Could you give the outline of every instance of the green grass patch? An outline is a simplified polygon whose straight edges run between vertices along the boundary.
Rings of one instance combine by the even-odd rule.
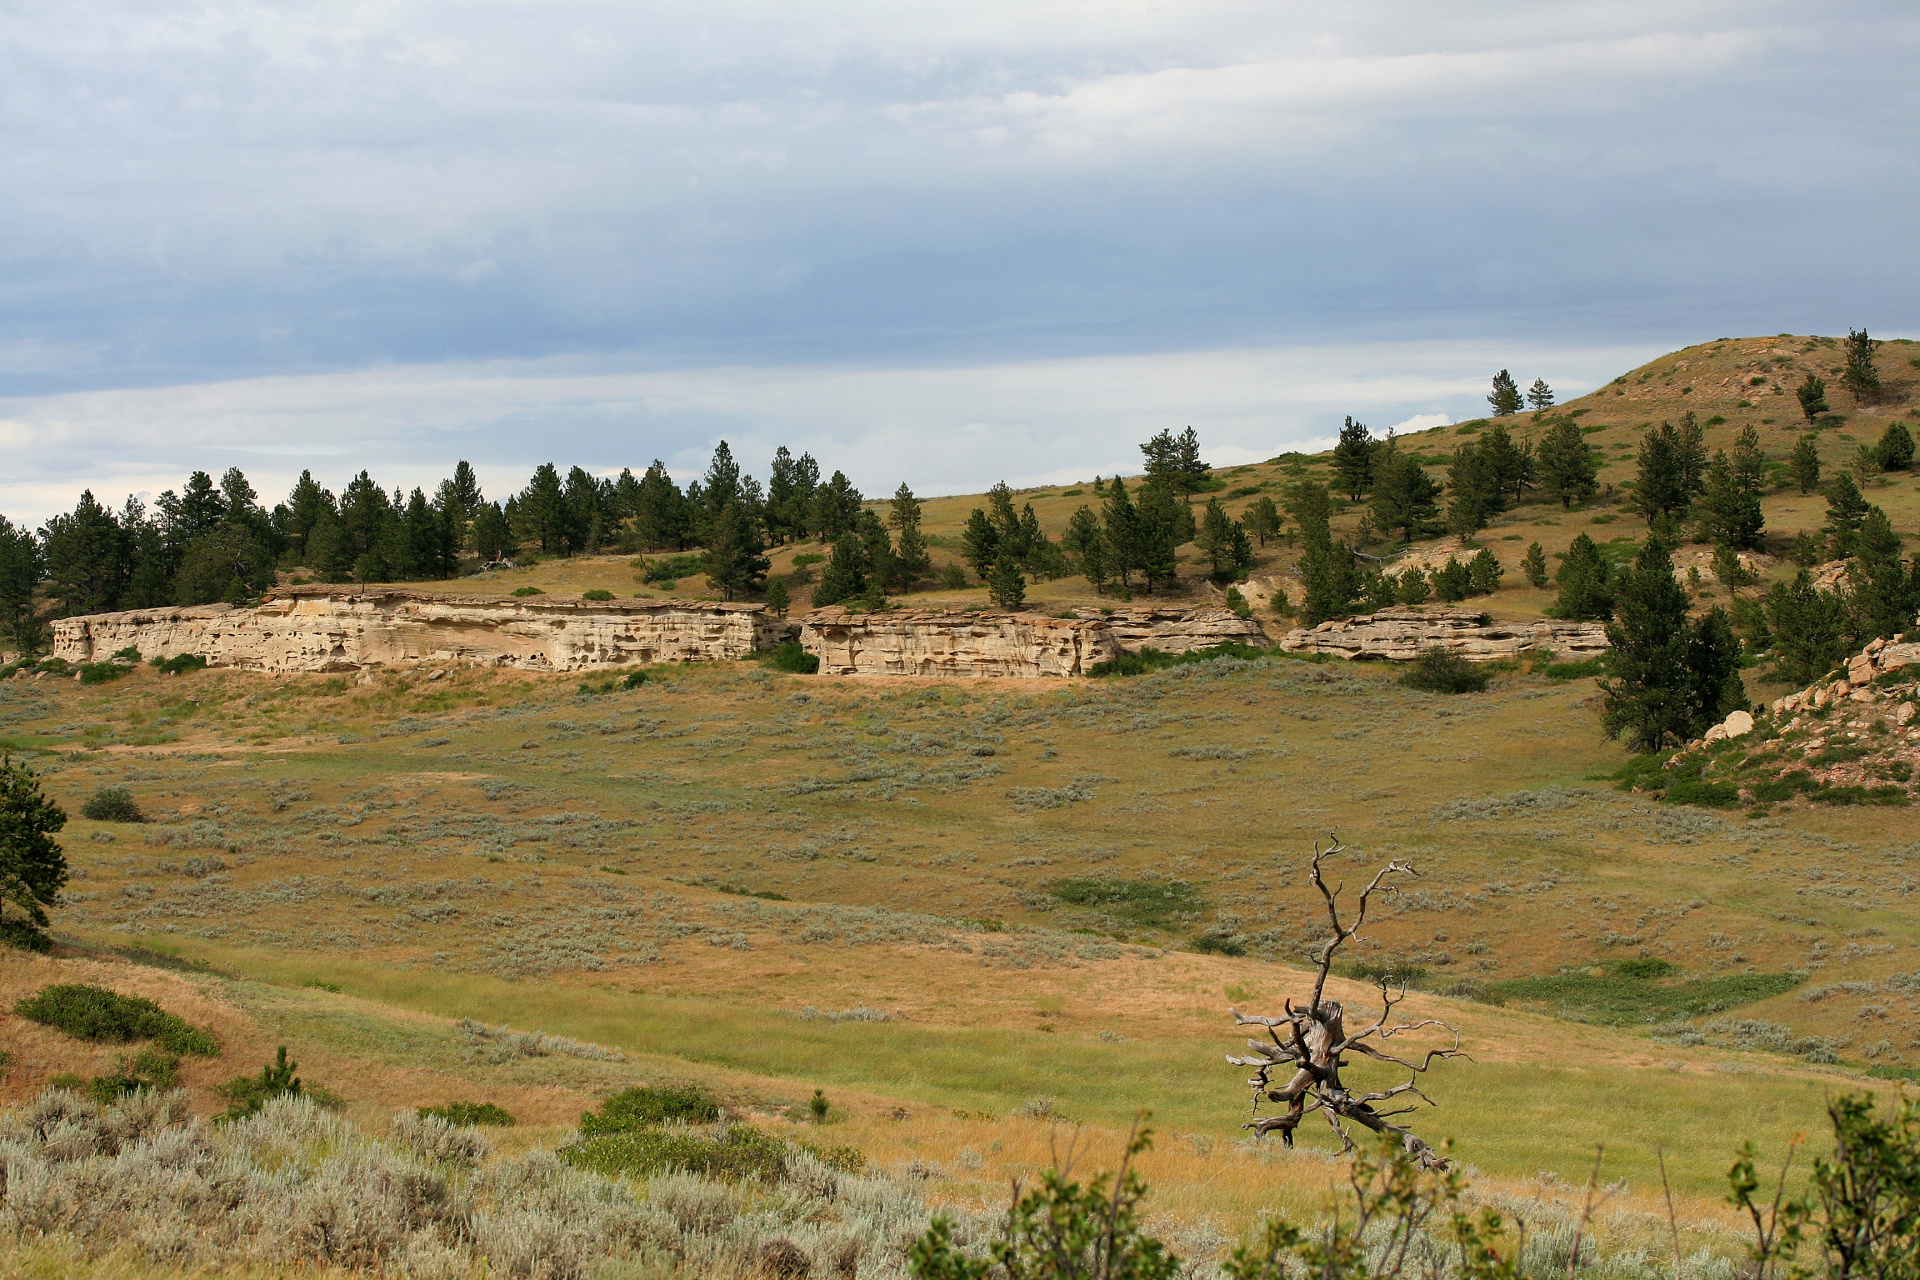
[[[1561,682],[1600,676],[1605,673],[1605,664],[1603,656],[1597,656],[1579,661],[1547,664],[1543,669],[1544,673],[1549,679]]]
[[[86,984],[63,984],[48,987],[16,1004],[14,1013],[31,1021],[56,1028],[76,1038],[108,1042],[152,1040],[156,1046],[174,1053],[212,1057],[220,1055],[220,1043],[210,1031],[193,1027],[151,1001]]]
[[[1638,976],[1626,968],[1636,963],[1631,960],[1593,972],[1514,979],[1486,984],[1485,993],[1495,1003],[1519,1002],[1552,1005],[1560,1016],[1573,1020],[1615,1026],[1650,1023],[1681,1017],[1709,1015],[1783,994],[1805,981],[1802,974],[1743,974],[1665,982],[1651,976]]]
[[[1046,886],[1048,893],[1059,901],[1072,905],[1096,909],[1138,925],[1163,926],[1171,924],[1175,913],[1195,913],[1204,909],[1205,903],[1196,887],[1183,880],[1145,880],[1090,878],[1068,878],[1054,881]]]

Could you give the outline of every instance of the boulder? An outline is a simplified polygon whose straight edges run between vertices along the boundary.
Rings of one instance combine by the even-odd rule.
[[[1745,736],[1753,731],[1755,724],[1752,714],[1744,710],[1735,710],[1728,715],[1722,725],[1723,736],[1730,738]]]

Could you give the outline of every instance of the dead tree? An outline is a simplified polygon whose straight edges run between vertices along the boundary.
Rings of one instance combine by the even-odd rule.
[[[1244,1127],[1261,1134],[1278,1130],[1285,1145],[1292,1147],[1295,1130],[1309,1112],[1322,1111],[1348,1151],[1355,1145],[1346,1121],[1384,1135],[1396,1135],[1408,1153],[1429,1169],[1444,1169],[1449,1162],[1407,1127],[1392,1120],[1416,1109],[1412,1099],[1435,1105],[1416,1083],[1436,1060],[1462,1056],[1457,1030],[1436,1019],[1392,1024],[1393,1009],[1407,994],[1403,980],[1396,991],[1387,975],[1377,979],[1383,1006],[1379,1018],[1356,1032],[1346,1030],[1342,1004],[1326,998],[1323,991],[1337,951],[1360,933],[1374,894],[1397,892],[1389,876],[1418,874],[1411,866],[1396,860],[1383,867],[1360,894],[1350,922],[1343,922],[1338,900],[1345,885],[1328,887],[1324,865],[1345,851],[1336,836],[1325,850],[1316,843],[1309,878],[1324,900],[1333,935],[1317,949],[1317,971],[1310,1002],[1302,1009],[1287,1000],[1283,1017],[1250,1016],[1230,1008],[1237,1024],[1265,1027],[1268,1039],[1248,1039],[1251,1056],[1228,1056],[1229,1063],[1257,1068],[1251,1081],[1254,1119]],[[1354,1055],[1407,1067],[1409,1079],[1382,1091],[1354,1092],[1343,1083],[1341,1074]],[[1454,1035],[1451,1048],[1430,1049],[1418,1063],[1386,1052],[1376,1042],[1435,1026]],[[1263,1117],[1259,1113],[1262,1101],[1285,1104],[1285,1113]],[[1291,1072],[1284,1085],[1273,1082],[1276,1069]],[[1408,1104],[1381,1111],[1375,1104],[1404,1101]]]

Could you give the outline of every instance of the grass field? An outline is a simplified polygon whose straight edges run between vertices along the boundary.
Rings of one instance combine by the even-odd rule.
[[[1300,1154],[1238,1141],[1246,1104],[1228,1006],[1267,1012],[1306,989],[1300,959],[1324,926],[1303,869],[1310,843],[1336,830],[1349,845],[1348,880],[1395,856],[1420,871],[1377,915],[1355,962],[1421,974],[1407,1010],[1454,1023],[1471,1058],[1436,1068],[1423,1133],[1453,1139],[1488,1191],[1538,1205],[1572,1197],[1604,1142],[1604,1176],[1629,1180],[1607,1228],[1624,1248],[1664,1221],[1655,1154],[1664,1149],[1696,1243],[1728,1248],[1723,1172],[1740,1137],[1777,1156],[1838,1090],[1895,1087],[1864,1072],[1920,1066],[1920,933],[1913,910],[1920,828],[1907,810],[1777,808],[1764,819],[1653,804],[1606,781],[1625,756],[1599,733],[1595,683],[1503,668],[1487,693],[1450,698],[1400,688],[1389,669],[1273,658],[1209,662],[1127,679],[1060,681],[839,680],[778,674],[754,662],[663,670],[634,691],[584,692],[580,679],[476,670],[346,677],[140,671],[107,685],[25,678],[0,683],[0,741],[30,759],[71,815],[99,787],[129,787],[148,823],[70,822],[62,838],[76,875],[56,924],[67,954],[0,963],[0,1004],[54,980],[100,980],[217,1027],[227,1053],[186,1069],[198,1100],[284,1043],[361,1118],[459,1097],[500,1102],[525,1120],[513,1142],[553,1142],[594,1099],[633,1080],[704,1082],[771,1127],[795,1127],[814,1088],[833,1098],[835,1136],[887,1166],[937,1166],[932,1195],[975,1203],[1001,1196],[1005,1175],[1045,1163],[1053,1113],[1083,1124],[1109,1150],[1141,1107],[1164,1136],[1146,1169],[1168,1221],[1210,1221],[1233,1236],[1275,1203],[1311,1213],[1337,1174],[1326,1130],[1305,1130]],[[1776,451],[1799,430],[1773,393],[1746,411],[1733,374],[1763,357],[1739,341],[1669,356],[1575,404],[1611,453],[1683,406],[1724,417],[1716,441],[1753,416]],[[103,1072],[115,1054],[6,1017],[6,1098],[23,1099],[58,1071]],[[1535,536],[1555,551],[1577,532],[1639,537],[1644,527],[1604,500],[1579,513],[1525,505],[1484,536],[1511,566]],[[620,1051],[623,1062],[558,1055],[493,1063],[450,1024],[460,1017],[572,1037]],[[483,589],[640,590],[627,559],[602,556],[495,574]],[[1323,461],[1290,459],[1224,473],[1230,490],[1268,491]],[[1820,524],[1819,499],[1779,493],[1766,506],[1774,535]],[[1910,476],[1868,493],[1909,533],[1920,511]],[[1065,487],[1027,495],[1054,532],[1084,496]],[[1835,460],[1889,412],[1898,404],[1823,432]],[[977,498],[928,502],[929,531],[949,537]],[[1501,616],[1539,612],[1545,593],[1510,587],[1485,604]],[[1083,582],[1036,584],[1043,608],[1093,600]],[[1349,1006],[1372,1000],[1365,985],[1338,981]],[[1408,439],[1437,453],[1455,427]],[[1244,955],[1197,952],[1203,936]]]

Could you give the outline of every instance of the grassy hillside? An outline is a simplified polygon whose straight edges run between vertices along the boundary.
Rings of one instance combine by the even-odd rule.
[[[585,1105],[634,1080],[704,1082],[771,1127],[798,1130],[816,1087],[835,1103],[834,1135],[887,1167],[937,1166],[933,1197],[980,1204],[1048,1157],[1049,1111],[1085,1123],[1108,1149],[1142,1106],[1165,1135],[1147,1168],[1161,1213],[1235,1234],[1274,1202],[1312,1211],[1336,1170],[1325,1130],[1304,1129],[1302,1155],[1237,1142],[1246,1104],[1228,1005],[1267,1012],[1305,991],[1299,959],[1324,922],[1303,871],[1310,842],[1336,829],[1352,849],[1347,879],[1392,856],[1421,872],[1379,915],[1355,961],[1416,975],[1408,1011],[1453,1022],[1472,1057],[1436,1068],[1423,1133],[1453,1139],[1488,1189],[1536,1203],[1571,1196],[1604,1140],[1607,1174],[1631,1183],[1607,1229],[1624,1245],[1664,1223],[1655,1154],[1664,1148],[1696,1243],[1728,1248],[1723,1171],[1741,1136],[1774,1153],[1819,1122],[1823,1097],[1920,1062],[1920,928],[1911,909],[1920,835],[1907,811],[1786,807],[1760,819],[1655,805],[1604,780],[1625,758],[1599,731],[1594,683],[1509,666],[1485,694],[1449,698],[1400,688],[1392,670],[1269,657],[1099,681],[839,680],[778,674],[754,662],[656,671],[639,689],[602,693],[599,682],[476,669],[345,677],[139,671],[108,685],[29,677],[0,683],[0,741],[29,757],[73,819],[62,837],[76,875],[56,923],[64,954],[0,963],[0,1007],[53,980],[94,980],[148,995],[221,1032],[225,1056],[186,1067],[197,1098],[289,1043],[308,1077],[343,1094],[357,1119],[458,1097],[498,1101],[527,1121],[512,1143],[552,1143]],[[1751,413],[1777,453],[1799,430],[1771,390],[1738,384],[1757,359],[1783,387],[1798,375],[1751,341],[1668,356],[1572,406],[1617,459],[1602,479],[1618,484],[1641,423],[1695,406],[1717,441]],[[116,1054],[7,1017],[5,1098],[23,1100],[56,1072],[104,1072]],[[1579,513],[1525,505],[1484,536],[1511,563],[1533,537],[1555,550],[1579,530],[1636,537],[1644,526],[1604,500]],[[498,1062],[451,1025],[464,1016],[616,1048],[624,1061],[556,1055]],[[637,590],[625,560],[550,561],[488,586]],[[1297,458],[1221,473],[1235,506],[1326,464]],[[89,822],[79,806],[102,786],[128,787],[148,823]],[[1776,493],[1766,507],[1774,534],[1819,525],[1818,500]],[[1915,482],[1907,476],[1868,495],[1912,531]],[[1086,496],[1068,487],[1029,494],[1050,531]],[[1822,433],[1835,460],[1902,405]],[[976,499],[930,501],[929,530],[950,536]],[[1509,587],[1488,605],[1501,615],[1538,611],[1540,594]],[[1038,584],[1041,608],[1092,598],[1082,582]],[[1465,427],[1410,438],[1435,455]],[[1340,979],[1340,998],[1365,1007],[1369,988]],[[1260,573],[1284,572],[1289,549],[1276,544]]]

